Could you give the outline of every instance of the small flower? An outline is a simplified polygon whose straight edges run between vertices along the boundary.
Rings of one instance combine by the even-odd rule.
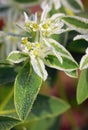
[[[38,32],[42,35],[40,36],[47,37],[48,37],[53,34],[59,34],[65,31],[64,30],[64,29],[61,28],[65,25],[64,24],[61,20],[61,16],[62,18],[63,14],[57,14],[59,13],[55,14],[49,18],[48,19],[48,15],[49,9],[48,4],[43,11],[41,15],[40,21],[39,19],[38,21],[37,13],[34,14],[36,15],[31,16],[33,17],[31,21],[31,17],[28,17],[28,16],[24,11],[25,24],[22,28],[26,31],[31,33],[32,32],[38,33],[36,32],[40,31]]]
[[[61,28],[64,26],[64,25],[62,21],[61,20],[61,16],[62,18],[63,14],[55,14],[49,18],[48,17],[49,8],[47,5],[46,7],[43,11],[40,19],[38,21],[37,13],[31,17],[27,17],[29,16],[25,13],[24,14],[25,19],[25,23],[23,27],[21,28],[26,32],[31,32],[27,34],[31,34],[28,36],[26,37],[22,37],[21,42],[21,48],[22,52],[26,54],[29,58],[32,66],[37,75],[41,77],[44,80],[46,80],[48,75],[46,69],[45,70],[45,65],[48,65],[50,67],[57,68],[63,70],[63,66],[64,67],[62,64],[63,62],[63,58],[61,57],[64,57],[70,60],[70,61],[73,60],[73,62],[75,62],[74,60],[68,52],[68,51],[64,49],[65,48],[58,43],[58,42],[51,38],[49,37],[53,34],[59,34],[63,32],[65,30]],[[73,64],[77,67],[76,63]],[[30,36],[34,36],[30,38]],[[47,58],[50,57],[50,59]],[[23,60],[22,58],[21,62]],[[60,65],[60,67],[57,66]],[[65,67],[64,70],[66,70]],[[53,61],[52,59],[53,57]],[[72,69],[74,69],[73,67]]]
[[[27,44],[28,40],[28,37],[23,37],[21,41],[23,45],[24,44]]]
[[[33,22],[31,25],[32,30],[35,32],[39,29],[39,25],[38,24]]]

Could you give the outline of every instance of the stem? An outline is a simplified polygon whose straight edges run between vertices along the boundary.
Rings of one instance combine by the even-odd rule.
[[[64,86],[61,80],[60,75],[58,79],[57,77],[57,82],[59,94],[61,98],[65,100],[65,101],[69,103],[66,93],[65,88],[64,90]],[[72,129],[73,130],[80,130],[74,118],[71,110],[68,110],[66,113],[68,119],[71,125]]]

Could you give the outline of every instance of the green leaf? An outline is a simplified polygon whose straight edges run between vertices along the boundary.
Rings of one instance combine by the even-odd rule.
[[[62,100],[58,98],[45,96],[43,95],[38,95],[37,98],[34,103],[30,113],[29,112],[28,116],[26,120],[28,121],[39,120],[49,117],[47,118],[52,118],[61,114],[68,110],[70,108],[69,104]],[[15,110],[14,102],[13,93],[13,88],[10,88],[6,96],[4,96],[4,100],[2,97],[2,102],[0,102],[0,116],[9,117],[16,119],[19,119]],[[4,93],[4,91],[1,91],[6,89],[4,88],[6,87],[2,88],[2,90],[0,88],[0,95],[3,95]]]
[[[7,66],[0,66],[0,84],[5,84],[11,82],[13,82],[17,74],[17,73],[14,68],[15,67]]]
[[[29,123],[29,122],[25,124],[22,125],[22,124],[15,127],[14,130],[22,130],[24,128],[28,130],[58,130],[59,120],[60,120],[60,116],[58,117],[52,118],[48,118],[40,120],[33,122]]]
[[[38,95],[37,99],[36,99],[32,108],[32,110],[27,119],[28,120],[35,120],[33,119],[37,120],[47,118],[47,117],[52,118],[56,116],[60,115],[66,111],[70,108],[69,104],[62,100],[58,98],[45,96],[41,95]]]
[[[77,70],[75,70],[73,71],[68,72],[68,71],[65,72],[69,77],[76,78],[78,77],[78,74]]]
[[[88,98],[88,69],[84,69],[86,70],[82,70],[78,84],[77,89],[77,100],[78,104],[80,104]]]
[[[46,69],[45,70],[45,65],[44,64],[42,59],[41,61],[41,59],[37,57],[38,58],[31,56],[31,63],[34,70],[36,74],[40,77],[45,81],[46,80],[48,75]]]
[[[67,48],[68,50],[76,53],[76,52],[79,53],[84,53],[86,48],[88,47],[88,42],[82,39],[80,40],[73,41],[67,45]]]
[[[13,127],[19,123],[19,120],[15,118],[13,118],[13,114],[12,117],[8,115],[11,115],[11,112],[12,114],[15,110],[13,106],[14,105],[13,100],[12,96],[13,98],[13,89],[11,85],[5,85],[7,86],[0,87],[0,129],[3,130],[8,130]]]
[[[66,2],[62,1],[61,2],[63,3],[64,7],[68,7],[70,9],[74,12],[77,13],[83,10],[83,6],[81,1],[77,0],[66,0]]]
[[[88,68],[88,54],[85,54],[82,58],[80,62],[80,68],[81,70],[84,69]]]
[[[14,89],[14,98],[16,110],[18,114],[20,119],[23,120],[25,120],[27,117],[29,113],[30,112],[35,99],[36,99],[36,97],[40,89],[41,84],[42,82],[41,78],[39,78],[37,74],[34,72],[32,68],[31,68],[29,63],[26,63],[22,69],[19,73],[16,79]]]
[[[27,118],[26,121],[30,121],[29,122],[43,119],[48,118],[53,118],[57,116],[62,114],[70,108],[70,105],[64,101],[58,98],[50,97],[42,95],[38,95],[37,98],[34,103],[30,113],[29,113]],[[2,103],[1,107],[4,109],[0,110],[0,116],[4,116],[13,118],[14,119],[18,119],[19,121],[19,117],[18,117],[16,112],[15,109],[13,99],[13,94],[11,97],[11,92],[9,96],[7,97],[9,98],[8,102],[6,98],[4,101],[5,102],[4,105],[5,103],[4,107]]]
[[[47,40],[46,38],[46,42],[49,41],[47,42],[51,45],[50,46],[54,48],[56,52],[60,54],[60,55],[68,58],[73,59],[71,55],[64,47],[65,46],[63,46],[55,40],[53,39],[48,38]]]
[[[6,91],[6,87],[2,87],[0,89],[0,95],[3,95],[0,97],[4,96],[3,97],[4,98],[0,98],[1,99],[0,104],[0,128],[2,128],[2,130],[8,130],[8,128],[11,128],[15,126],[19,126],[19,129],[18,130],[22,128],[21,126],[23,125],[24,127],[28,122],[28,126],[32,124],[32,122],[39,121],[41,121],[43,119],[53,120],[56,116],[60,115],[66,111],[70,108],[69,104],[62,100],[54,97],[50,97],[42,95],[38,95],[38,96],[34,103],[30,113],[29,113],[27,118],[26,121],[20,121],[15,109],[14,102],[13,92],[13,88],[10,86],[7,87],[8,89],[7,93],[5,92]],[[5,95],[4,95],[4,91],[5,93]],[[3,123],[3,127],[2,125]],[[33,125],[32,126],[33,128]]]
[[[64,71],[72,71],[77,69],[78,67],[77,63],[74,61],[70,59],[65,58],[67,57],[62,57],[63,61],[61,64],[60,62],[57,57],[56,57],[53,55],[48,55],[45,59],[44,61],[46,65],[52,68],[58,69]]]
[[[8,60],[13,63],[19,63],[26,60],[28,58],[28,54],[27,56],[26,54],[19,51],[13,51],[8,55],[7,60]]]
[[[0,116],[0,129],[3,130],[9,130],[17,124],[19,123],[19,121],[15,119],[9,118],[11,117],[6,117]]]
[[[86,34],[88,34],[88,20],[87,19],[75,16],[66,16],[61,19],[70,27],[74,30],[76,30],[81,33]]]

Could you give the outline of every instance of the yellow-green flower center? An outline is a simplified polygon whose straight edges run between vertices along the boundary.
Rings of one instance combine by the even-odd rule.
[[[27,48],[29,51],[32,50],[32,45],[33,44],[29,43],[27,44]]]
[[[48,24],[44,24],[41,26],[45,29],[48,29],[49,27],[49,25]]]
[[[26,22],[25,25],[26,27],[30,27],[30,22]]]
[[[36,30],[40,27],[39,26],[37,23],[33,23],[32,27],[34,27],[32,28]]]
[[[24,44],[27,44],[28,40],[28,37],[23,37],[21,41],[23,45]]]
[[[35,43],[35,47],[40,48],[40,43]]]
[[[34,50],[33,53],[36,57],[38,54],[38,50]]]

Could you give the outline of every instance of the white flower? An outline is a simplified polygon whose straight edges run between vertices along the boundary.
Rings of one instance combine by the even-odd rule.
[[[48,4],[44,10],[43,10],[40,20],[38,20],[37,13],[35,13],[35,15],[30,16],[32,17],[28,17],[28,16],[24,11],[25,24],[23,25],[19,25],[23,30],[28,32],[30,33],[34,32],[38,33],[39,30],[39,33],[42,35],[40,36],[47,37],[48,37],[53,34],[59,34],[65,31],[65,30],[61,28],[65,25],[64,24],[61,20],[61,17],[65,14],[58,14],[60,13],[55,14],[49,18],[48,19],[48,15],[49,9]]]
[[[62,28],[64,24],[61,20],[61,17],[65,14],[58,13],[53,15],[49,18],[48,19],[48,14],[49,8],[47,5],[46,7],[43,11],[43,12],[41,16],[40,24],[39,25],[40,29],[40,33],[45,37],[47,37],[53,34],[59,34],[63,32],[65,30],[63,29]]]
[[[61,17],[65,14],[58,14],[58,13],[53,15],[49,18],[47,18],[47,14],[46,11],[48,7],[47,6],[43,12],[43,13],[41,17],[40,26],[39,24],[40,28],[40,32],[41,32],[43,36],[47,37],[53,34],[59,34],[63,32],[65,30],[61,28],[65,25],[64,24],[61,20]],[[43,17],[44,16],[46,17]]]
[[[48,75],[46,69],[45,70],[45,65],[48,60],[48,56],[50,57],[49,61],[50,62],[46,64],[55,68],[60,68],[62,71],[63,69],[65,70],[62,64],[63,62],[62,56],[68,59],[73,61],[74,62],[73,58],[71,56],[66,49],[56,41],[54,39],[48,38],[53,34],[57,34],[61,33],[66,30],[62,29],[62,28],[64,25],[62,21],[61,20],[61,16],[62,18],[63,14],[55,14],[49,18],[48,17],[49,8],[47,5],[45,9],[44,9],[40,19],[38,19],[37,14],[36,12],[34,16],[33,14],[32,17],[28,17],[28,16],[25,12],[24,15],[25,19],[24,24],[22,27],[22,29],[26,32],[24,33],[29,32],[27,36],[26,34],[26,37],[22,37],[21,45],[21,49],[23,53],[27,54],[30,60],[30,62],[36,74],[42,78],[44,80],[46,80]],[[55,58],[52,61],[51,57]],[[34,37],[30,37],[31,34]],[[59,65],[62,67],[57,67]],[[56,61],[57,63],[57,64],[55,63]],[[74,69],[73,67],[72,69]]]

